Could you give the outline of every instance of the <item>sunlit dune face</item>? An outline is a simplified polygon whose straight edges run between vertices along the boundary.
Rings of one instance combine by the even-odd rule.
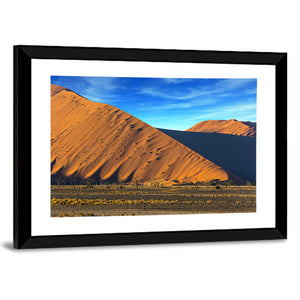
[[[58,176],[69,178],[75,175],[82,179],[92,177],[97,180],[124,181],[148,181],[154,179],[161,179],[168,182],[177,181],[195,182],[216,179],[224,181],[229,179],[229,174],[223,169],[177,141],[133,116],[117,108],[107,104],[92,102],[67,89],[52,84],[51,89],[51,154],[52,176]]]
[[[229,120],[212,120],[200,122],[189,129],[186,131],[201,132],[214,133],[218,133],[236,135],[247,136],[251,136],[255,137],[256,135],[256,123],[248,122],[243,122],[233,119]]]

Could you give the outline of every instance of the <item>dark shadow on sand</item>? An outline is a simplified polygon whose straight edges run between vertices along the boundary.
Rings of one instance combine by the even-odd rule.
[[[178,141],[192,150],[198,153],[204,157],[230,172],[245,180],[252,181],[256,181],[256,137],[252,137],[213,133],[192,132],[163,129],[159,129],[159,130]]]

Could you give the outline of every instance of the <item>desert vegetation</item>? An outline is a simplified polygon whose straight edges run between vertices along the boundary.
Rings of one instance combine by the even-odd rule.
[[[256,187],[250,183],[242,186],[232,185],[230,183],[221,183],[217,181],[212,181],[204,183],[187,183],[181,184],[174,182],[173,186],[165,186],[161,180],[157,179],[146,184],[136,181],[133,183],[120,183],[92,184],[89,180],[83,185],[76,185],[72,184],[68,185],[51,185],[51,216],[56,217],[85,216],[118,216],[176,214],[226,213],[256,212]]]

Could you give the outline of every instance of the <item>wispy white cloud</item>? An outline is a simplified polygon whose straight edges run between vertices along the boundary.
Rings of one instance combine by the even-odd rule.
[[[238,104],[222,107],[222,110],[225,112],[248,112],[254,110],[256,110],[256,102],[254,103],[236,103]]]
[[[214,93],[210,91],[204,91],[200,89],[196,89],[178,90],[173,91],[169,90],[163,91],[159,89],[151,87],[146,87],[139,90],[138,93],[144,94],[156,97],[167,99],[171,99],[186,100],[194,98],[208,95]]]
[[[120,87],[117,83],[117,78],[111,77],[83,77],[83,80],[91,90],[100,90],[111,91]]]
[[[162,105],[151,106],[150,107],[148,103],[139,103],[138,109],[142,110],[160,110],[173,109],[188,108],[192,108],[209,105],[213,105],[219,101],[218,99],[213,99],[207,98],[205,99],[197,99],[181,102],[183,101],[177,102],[169,102],[161,104]]]
[[[243,95],[249,95],[256,94],[256,88],[245,88],[255,81],[252,79],[224,79],[224,80],[217,81],[213,89],[211,85],[207,86],[204,84],[191,88],[166,88],[162,90],[160,87],[143,87],[138,90],[137,93],[148,95],[153,97],[157,97],[166,99],[189,100],[198,97],[212,97],[216,96],[221,97],[229,97],[233,95],[237,96],[236,89],[241,89],[240,94]],[[170,83],[178,83],[182,79],[174,78],[165,78],[164,80]]]
[[[245,87],[254,82],[254,79],[238,78],[234,79],[223,79],[218,81],[216,85],[216,87],[217,89],[226,91]]]
[[[238,103],[234,105],[224,106],[217,109],[215,108],[209,108],[202,110],[196,112],[190,115],[188,119],[190,122],[194,122],[196,123],[204,120],[213,119],[220,119],[220,117],[224,119],[237,119],[243,121],[256,121],[256,103]]]
[[[108,104],[120,101],[117,95],[119,88],[120,90],[120,86],[117,82],[117,79],[112,77],[82,77],[81,95],[88,99],[92,101],[99,102],[108,103]]]

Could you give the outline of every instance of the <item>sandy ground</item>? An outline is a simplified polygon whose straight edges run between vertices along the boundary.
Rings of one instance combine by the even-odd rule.
[[[51,217],[92,216],[151,215],[174,214],[195,214],[218,213],[248,213],[256,211],[256,187],[237,187],[216,189],[215,187],[190,187],[144,188],[126,187],[123,189],[107,187],[99,187],[93,188],[77,187],[74,189],[70,186],[52,186],[52,196]]]

